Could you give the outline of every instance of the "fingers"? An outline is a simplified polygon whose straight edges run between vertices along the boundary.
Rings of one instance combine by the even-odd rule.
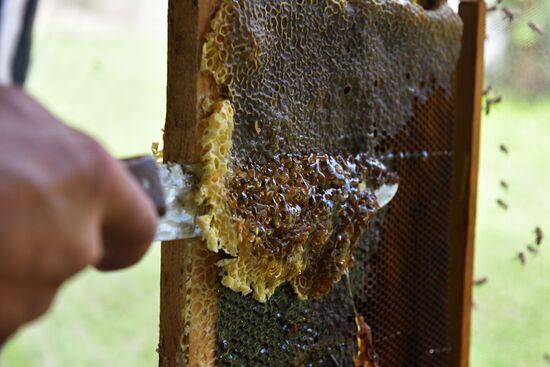
[[[20,325],[35,319],[44,313],[48,310],[54,298],[58,286],[46,283],[16,283],[12,281],[8,282],[0,280],[0,320],[3,320],[0,324],[0,343],[4,341],[18,329]]]
[[[97,234],[97,227],[93,228],[90,224],[90,229],[83,228],[73,237],[74,241],[64,245],[60,245],[57,252],[50,251],[39,254],[40,259],[35,258],[34,264],[30,268],[35,270],[30,273],[32,277],[60,284],[71,277],[88,267],[96,264],[103,258],[103,248],[101,240]]]
[[[102,225],[103,245],[103,257],[96,267],[101,270],[113,270],[127,267],[136,263],[143,257],[153,240],[157,225],[157,215],[152,201],[147,197],[134,178],[130,176],[125,167],[119,161],[113,161],[113,167],[111,167],[109,180],[110,184],[107,193],[107,198]]]

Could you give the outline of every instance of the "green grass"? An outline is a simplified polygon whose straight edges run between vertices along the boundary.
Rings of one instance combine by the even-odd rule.
[[[534,240],[533,230],[536,225],[541,225],[546,232],[550,233],[550,129],[550,100],[525,101],[506,100],[483,121],[482,132],[475,270],[476,276],[489,276],[489,283],[474,292],[474,299],[477,307],[473,312],[472,367],[495,367],[546,366],[542,354],[550,352],[550,242],[543,243],[540,254],[535,257],[528,254],[526,267],[522,267],[515,257],[517,252],[525,249],[526,244]],[[508,202],[510,209],[504,212],[495,202],[499,197]],[[501,178],[511,185],[508,194],[498,186]],[[508,146],[510,153],[508,157],[499,151],[501,142]]]
[[[513,256],[531,240],[533,227],[541,224],[550,235],[550,199],[547,191],[550,186],[550,101],[523,102],[506,100],[483,122],[478,221],[476,244],[476,276],[489,276],[489,283],[476,291],[472,345],[472,367],[545,366],[542,355],[550,350],[550,244],[545,242],[538,257],[528,256],[528,265],[522,268]],[[29,85],[30,91],[69,123],[90,133],[104,143],[113,154],[120,157],[148,152],[151,142],[160,140],[164,114],[165,74],[165,47],[162,41],[150,41],[113,35],[71,34],[64,32],[52,32],[39,40],[33,72]],[[53,308],[46,317],[24,329],[9,342],[1,358],[6,366],[155,366],[159,302],[159,247],[154,245],[147,257],[137,266],[129,270],[112,274],[103,274],[90,270],[78,276],[65,285]],[[510,210],[505,212],[497,207],[495,201],[500,196],[510,204]],[[499,143],[506,143],[510,150],[510,156],[506,158],[498,149]],[[510,183],[510,192],[504,193],[498,183],[501,177]]]
[[[38,39],[32,71],[28,87],[33,94],[68,123],[90,133],[99,140],[116,156],[150,153],[151,141],[161,139],[161,130],[164,124],[166,67],[166,48],[162,41],[135,39],[122,36],[82,34],[72,35],[60,31],[49,34],[43,43]]]

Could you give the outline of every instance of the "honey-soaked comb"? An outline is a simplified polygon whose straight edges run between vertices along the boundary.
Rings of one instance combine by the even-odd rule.
[[[362,154],[347,157],[312,154],[306,157],[287,155],[276,156],[266,164],[249,160],[234,167],[226,181],[228,191],[227,206],[232,218],[237,218],[239,222],[238,230],[241,238],[238,244],[238,258],[221,260],[224,273],[222,283],[231,289],[246,295],[254,289],[254,297],[264,303],[280,284],[289,281],[300,298],[317,298],[327,293],[352,263],[351,252],[366,229],[370,220],[379,208],[374,189],[384,184],[394,184],[396,180],[381,163]]]
[[[447,132],[452,112],[452,76],[460,50],[461,20],[447,5],[439,1],[309,0],[221,0],[203,47],[201,79],[208,86],[200,97],[202,119],[199,129],[203,151],[201,187],[196,199],[202,206],[201,226],[210,249],[227,257],[219,262],[226,287],[219,287],[217,364],[236,366],[351,366],[355,350],[354,302],[372,328],[375,347],[380,355],[382,365],[401,366],[413,356],[391,353],[401,347],[417,351],[419,360],[430,361],[427,346],[445,346],[443,317],[434,335],[424,332],[432,321],[426,319],[412,329],[409,313],[426,314],[443,310],[439,299],[429,304],[421,296],[416,303],[406,303],[409,293],[397,293],[400,285],[417,283],[415,276],[440,296],[446,280],[445,276],[433,277],[425,262],[403,270],[398,264],[401,246],[410,259],[420,259],[434,244],[443,268],[447,214],[445,204],[424,216],[410,188],[400,188],[401,196],[412,202],[410,213],[398,205],[400,217],[409,217],[401,235],[394,228],[401,221],[390,215],[393,231],[385,233],[386,213],[358,215],[357,219],[366,221],[359,231],[333,230],[319,252],[294,262],[268,254],[275,248],[299,248],[302,233],[312,234],[324,217],[304,218],[306,229],[292,233],[285,232],[273,237],[262,231],[262,217],[273,218],[273,207],[262,208],[261,196],[278,190],[250,188],[249,172],[275,178],[267,171],[272,164],[283,171],[277,178],[277,188],[301,189],[300,181],[280,184],[298,161],[300,166],[311,157],[349,161],[358,156],[362,162],[374,162],[392,150],[449,150],[450,140],[435,147],[421,129],[428,125]],[[401,176],[400,185],[420,183],[435,195],[445,196],[450,186],[450,158],[443,154],[437,158],[415,159],[410,163],[387,163]],[[413,117],[425,103],[432,103],[433,98],[443,102],[444,112],[417,123]],[[358,241],[330,249],[343,249],[344,256],[323,252],[335,244],[339,233],[352,233]],[[354,300],[342,282],[338,282],[343,268],[350,265]],[[284,202],[301,201],[300,194],[284,192]],[[377,252],[385,236],[391,239],[394,247]],[[400,307],[396,320],[388,318],[391,309]],[[239,203],[241,193],[258,195],[252,198]],[[372,204],[372,198],[366,193],[356,198]],[[287,235],[296,246],[281,247]],[[255,299],[233,292],[254,292]],[[288,285],[277,279],[284,274]],[[336,215],[330,225],[339,226]],[[388,305],[380,295],[388,295]],[[339,263],[336,259],[356,260]],[[420,132],[409,127],[419,125]],[[341,203],[355,203],[349,198]]]
[[[391,1],[254,1],[223,0],[211,24],[211,30],[204,44],[201,65],[202,76],[212,84],[202,96],[202,154],[203,172],[197,202],[204,208],[199,223],[210,251],[222,250],[233,258],[220,261],[224,271],[223,285],[247,295],[253,288],[256,300],[265,301],[280,284],[290,280],[299,297],[318,297],[329,291],[333,282],[323,282],[314,274],[323,271],[333,275],[326,278],[337,280],[350,262],[350,253],[375,210],[351,217],[353,229],[349,231],[333,222],[342,220],[340,207],[329,210],[302,206],[297,222],[281,227],[277,222],[282,212],[280,208],[294,193],[273,191],[282,183],[273,177],[273,188],[262,182],[255,197],[238,200],[233,196],[249,190],[248,186],[231,187],[233,179],[239,176],[239,170],[252,170],[263,175],[270,166],[281,167],[279,178],[289,176],[293,166],[307,166],[307,162],[281,162],[281,154],[307,155],[326,154],[331,158],[360,153],[365,157],[374,153],[373,144],[378,138],[378,126],[383,126],[386,136],[393,136],[412,115],[415,101],[425,99],[432,88],[438,85],[450,92],[451,73],[458,56],[461,22],[447,6],[441,4],[429,11],[414,3]],[[303,177],[294,176],[286,185],[293,190],[303,190]],[[259,223],[257,205],[264,205],[268,223]],[[333,245],[332,253],[339,264],[329,263],[322,253]],[[346,182],[333,182],[330,190],[340,190]],[[358,199],[348,196],[341,205],[350,206]],[[284,251],[275,255],[267,252],[281,250],[283,242],[291,242]],[[252,168],[242,161],[246,159],[257,166]],[[310,245],[319,241],[323,246]],[[295,236],[290,241],[282,237]]]

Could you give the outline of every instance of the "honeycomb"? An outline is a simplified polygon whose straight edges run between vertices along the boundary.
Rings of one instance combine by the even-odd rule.
[[[373,344],[382,366],[445,366],[448,349],[446,309],[448,218],[452,172],[453,72],[459,55],[462,23],[457,15],[442,1],[364,0],[221,0],[202,49],[201,82],[207,85],[200,97],[202,119],[199,128],[202,152],[201,188],[196,198],[204,211],[199,221],[210,250],[221,252],[222,281],[226,287],[217,287],[217,366],[351,366],[359,352],[357,318],[372,327]],[[302,189],[301,179],[285,181],[295,165],[308,171],[308,158],[337,159],[342,167],[357,157],[378,167],[381,161],[400,177],[400,191],[388,210],[354,217],[364,222],[358,230],[341,231],[343,217],[321,210],[321,215],[303,219],[306,227],[296,233],[289,229],[300,228],[292,211],[279,204],[262,208],[264,196],[284,188],[284,201],[292,206],[305,198],[287,193]],[[320,224],[332,228],[329,237],[344,233],[345,246],[335,247],[336,240],[312,242],[309,238]],[[340,203],[346,206],[362,201],[372,206],[372,197],[362,189],[363,177],[353,177],[356,183],[353,196]],[[262,217],[276,218],[286,212],[291,223],[267,228],[261,223]],[[352,292],[338,280],[349,266]],[[254,176],[270,179],[273,186],[254,187]],[[314,185],[320,192],[344,186]],[[300,248],[306,232],[308,248]],[[254,299],[235,292],[247,293],[254,291]],[[320,243],[318,254],[308,252]],[[283,256],[300,253],[307,250],[307,256]],[[276,228],[285,228],[273,237]]]
[[[186,326],[186,330],[182,340],[182,356],[185,362],[179,365],[199,366],[204,367],[215,366],[217,322],[217,302],[216,291],[217,275],[212,270],[218,258],[217,254],[209,251],[203,246],[203,242],[197,239],[192,239],[187,245],[192,247],[186,264],[187,268],[185,273],[187,274],[186,285],[187,294],[185,307],[183,311],[189,321]]]
[[[225,183],[225,178],[228,171],[227,158],[232,143],[231,138],[233,127],[233,109],[229,101],[224,100],[220,102],[212,102],[211,114],[202,121],[201,156],[201,166],[197,173],[200,177],[200,185],[195,197],[195,201],[200,207],[205,208],[206,212],[198,217],[197,224],[201,229],[209,250],[216,252],[221,247],[232,255],[237,255],[236,245],[239,241],[236,226],[226,208],[227,189]]]
[[[196,200],[204,210],[198,221],[210,250],[217,252],[221,249],[233,258],[220,261],[224,271],[222,284],[246,295],[254,289],[254,297],[263,303],[284,281],[291,281],[300,298],[324,295],[349,264],[349,254],[374,212],[352,217],[352,221],[362,220],[362,224],[349,230],[354,234],[340,233],[344,227],[328,223],[340,217],[333,214],[351,203],[341,202],[331,212],[320,208],[324,216],[298,215],[298,222],[283,226],[276,223],[259,223],[252,210],[255,199],[230,202],[227,188],[238,175],[238,171],[251,170],[241,166],[244,158],[259,165],[284,167],[280,154],[327,154],[331,157],[369,152],[365,142],[376,137],[376,124],[384,125],[386,134],[391,136],[412,116],[415,98],[425,99],[432,87],[422,79],[427,75],[449,92],[451,72],[459,52],[460,22],[448,7],[439,5],[436,10],[426,11],[416,3],[355,1],[294,1],[288,2],[223,0],[211,24],[211,30],[203,46],[201,73],[211,85],[201,97],[202,114],[207,117],[201,122],[203,167],[200,191]],[[258,199],[268,209],[266,215],[278,217],[272,209],[283,210],[282,201],[288,202],[287,193],[278,193],[283,199],[273,203],[271,198]],[[328,230],[321,241],[309,237],[317,233],[315,219],[319,219]],[[287,187],[300,190],[299,178],[296,174]],[[276,180],[271,188],[264,184],[262,190],[270,194],[281,183]],[[328,281],[320,282],[314,274],[326,271]],[[228,161],[236,169],[228,175]],[[295,237],[291,240],[280,238],[283,234]],[[240,186],[232,189],[238,193],[245,188]],[[307,167],[307,161],[293,164]],[[331,190],[342,190],[332,183]],[[333,260],[325,261],[330,252]],[[290,167],[282,174],[289,176]],[[329,246],[316,246],[315,241]],[[317,48],[324,41],[327,47]],[[274,255],[282,247],[288,248]]]
[[[222,98],[229,99],[235,111],[235,131],[233,135],[233,157],[237,159],[246,157],[259,161],[266,161],[280,153],[328,153],[357,153],[365,149],[365,142],[373,139],[381,125],[390,136],[394,134],[413,116],[415,97],[426,101],[435,83],[450,93],[450,79],[460,51],[461,20],[446,4],[428,12],[420,4],[394,0],[377,1],[373,0],[297,0],[283,1],[261,0],[222,0],[211,25],[212,29],[203,45],[202,70],[213,78]]]
[[[393,160],[392,168],[400,175],[400,188],[394,200],[373,218],[367,232],[353,252],[354,264],[349,274],[353,297],[349,293],[344,282],[337,283],[329,293],[319,299],[298,300],[290,285],[282,285],[264,305],[249,297],[244,297],[225,287],[219,288],[217,329],[217,366],[316,366],[336,367],[353,366],[358,349],[354,307],[372,329],[373,344],[381,366],[390,367],[415,366],[445,367],[449,365],[448,270],[449,219],[453,173],[452,140],[455,99],[440,88],[436,88],[426,103],[417,101],[416,114],[396,136],[382,140],[373,148],[384,156],[398,155],[403,152],[402,157]]]
[[[392,183],[397,180],[377,161],[369,158],[363,154],[347,157],[312,154],[306,157],[287,155],[277,156],[266,165],[249,160],[233,168],[226,184],[228,189],[227,204],[232,218],[237,218],[241,222],[238,230],[242,239],[238,244],[238,257],[220,261],[225,273],[221,283],[235,291],[248,295],[254,287],[254,296],[258,301],[265,302],[280,284],[289,281],[300,298],[319,297],[327,293],[352,262],[351,251],[368,226],[369,221],[379,208],[373,188],[377,188],[383,183]]]

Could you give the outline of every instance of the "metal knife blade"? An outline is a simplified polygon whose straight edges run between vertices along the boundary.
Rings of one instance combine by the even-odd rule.
[[[159,220],[159,224],[155,238],[158,241],[168,241],[178,239],[192,238],[201,236],[201,232],[196,223],[196,208],[193,202],[192,188],[193,189],[194,176],[190,174],[184,165],[176,164],[160,164],[158,170],[159,177],[164,193],[167,211]]]
[[[145,192],[154,202],[160,217],[158,230],[155,237],[155,241],[167,241],[198,237],[202,235],[196,224],[197,209],[193,202],[193,186],[196,178],[190,173],[188,166],[181,164],[159,164],[150,156],[122,160],[130,172],[137,180]],[[385,184],[374,190],[380,208],[386,206],[396,195],[398,188],[397,182],[390,184]]]

